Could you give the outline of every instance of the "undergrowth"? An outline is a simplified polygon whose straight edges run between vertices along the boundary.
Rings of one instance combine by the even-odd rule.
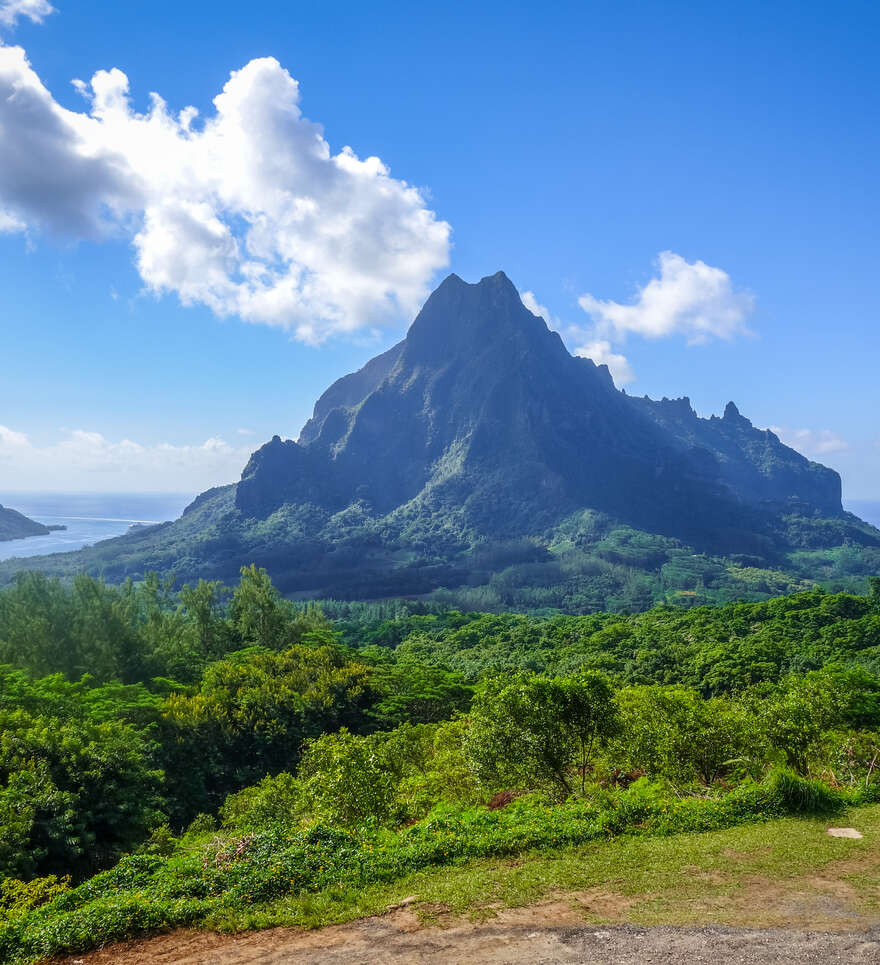
[[[552,850],[630,835],[664,836],[682,832],[709,831],[788,815],[832,812],[873,799],[877,793],[838,790],[778,768],[760,783],[749,782],[722,796],[678,798],[642,778],[626,790],[554,805],[535,795],[521,797],[502,810],[438,806],[422,821],[395,832],[369,826],[348,830],[317,824],[306,828],[278,826],[220,837],[204,832],[183,837],[169,855],[143,853],[126,856],[112,869],[51,898],[39,907],[8,910],[0,921],[0,960],[18,965],[60,953],[77,952],[146,933],[228,916],[284,898],[393,882],[419,870],[463,863],[474,859]]]

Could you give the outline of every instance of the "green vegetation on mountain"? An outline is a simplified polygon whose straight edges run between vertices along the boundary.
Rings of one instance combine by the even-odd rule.
[[[24,538],[37,535],[45,535],[51,532],[49,528],[27,517],[15,510],[0,505],[0,542]]]
[[[472,286],[452,275],[431,295],[402,342],[326,390],[296,443],[276,437],[253,454],[237,484],[204,492],[176,522],[150,527],[75,553],[0,564],[0,583],[26,568],[69,578],[81,570],[116,583],[154,571],[184,580],[234,580],[242,564],[265,566],[284,595],[297,599],[418,597],[467,609],[590,612],[643,610],[663,601],[690,604],[760,599],[813,586],[864,591],[867,577],[880,570],[880,531],[841,510],[839,475],[786,447],[770,430],[758,430],[729,403],[722,417],[698,418],[688,400],[633,399],[615,388],[606,367],[569,355],[557,335],[524,307],[512,283],[500,272]]]
[[[681,609],[665,605],[637,615],[534,616],[469,613],[412,603],[298,605],[282,598],[263,570],[250,566],[234,587],[204,581],[177,591],[157,577],[116,587],[80,575],[71,585],[24,573],[0,595],[0,958],[23,962],[177,924],[261,923],[278,903],[350,897],[475,859],[576,847],[624,836],[656,836],[725,828],[795,814],[830,812],[880,799],[880,579],[865,596],[812,590],[767,601]]]

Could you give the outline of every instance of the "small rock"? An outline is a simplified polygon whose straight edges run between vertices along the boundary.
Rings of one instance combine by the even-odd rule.
[[[840,828],[830,827],[827,831],[828,835],[839,838],[860,839],[863,837],[862,833],[853,828]]]
[[[399,902],[388,906],[388,910],[395,910],[407,907],[417,901],[420,897],[416,894],[413,894],[404,898]]]

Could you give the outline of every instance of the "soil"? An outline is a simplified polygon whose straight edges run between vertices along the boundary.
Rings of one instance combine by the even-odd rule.
[[[647,927],[614,923],[625,919],[636,899],[595,889],[561,896],[526,907],[481,910],[492,917],[479,923],[452,916],[444,908],[411,902],[386,914],[312,931],[284,927],[231,935],[179,930],[149,939],[115,945],[93,953],[64,958],[64,965],[307,965],[615,965],[784,965],[880,964],[880,915],[867,916],[839,879],[807,878],[778,883],[754,877],[734,896],[689,903],[688,912],[696,918],[784,923],[787,927],[734,927],[719,925],[696,927]],[[612,924],[585,924],[585,919],[601,920]]]
[[[472,919],[453,914],[445,906],[426,903],[413,894],[381,915],[311,931],[294,928],[275,928],[232,935],[182,930],[55,960],[58,965],[407,965],[695,965],[880,965],[880,870],[875,852],[829,862],[818,874],[780,879],[684,868],[688,881],[705,883],[705,887],[655,894],[626,895],[600,888],[554,895],[539,903],[515,908],[486,905],[471,910]],[[724,854],[733,864],[749,856],[728,850]],[[634,922],[657,922],[649,928]]]
[[[140,942],[114,946],[93,954],[63,960],[91,965],[250,965],[491,965],[649,965],[656,962],[665,965],[771,965],[851,963],[880,963],[880,927],[866,931],[826,933],[784,929],[689,928],[549,924],[542,913],[531,923],[500,922],[421,928],[414,917],[399,913],[309,932],[281,928],[232,936],[179,931]]]

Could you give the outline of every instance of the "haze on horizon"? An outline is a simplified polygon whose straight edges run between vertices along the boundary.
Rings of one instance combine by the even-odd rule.
[[[876,288],[876,65],[871,43],[880,15],[872,5],[740,4],[735,11],[568,4],[547,11],[520,3],[451,11],[437,24],[425,10],[399,23],[384,10],[299,11],[271,1],[249,10],[155,3],[148,22],[104,1],[85,9],[39,0],[0,0],[0,325],[7,358],[0,390],[0,465],[4,490],[196,491],[237,479],[251,451],[276,433],[295,438],[324,387],[399,340],[426,295],[451,270],[472,282],[503,267],[529,307],[562,335],[570,351],[609,365],[618,387],[654,397],[688,395],[701,416],[720,411],[730,397],[756,425],[772,427],[786,443],[842,473],[845,498],[879,498],[880,440],[875,422],[878,295]],[[191,43],[211,17],[209,42]]]

